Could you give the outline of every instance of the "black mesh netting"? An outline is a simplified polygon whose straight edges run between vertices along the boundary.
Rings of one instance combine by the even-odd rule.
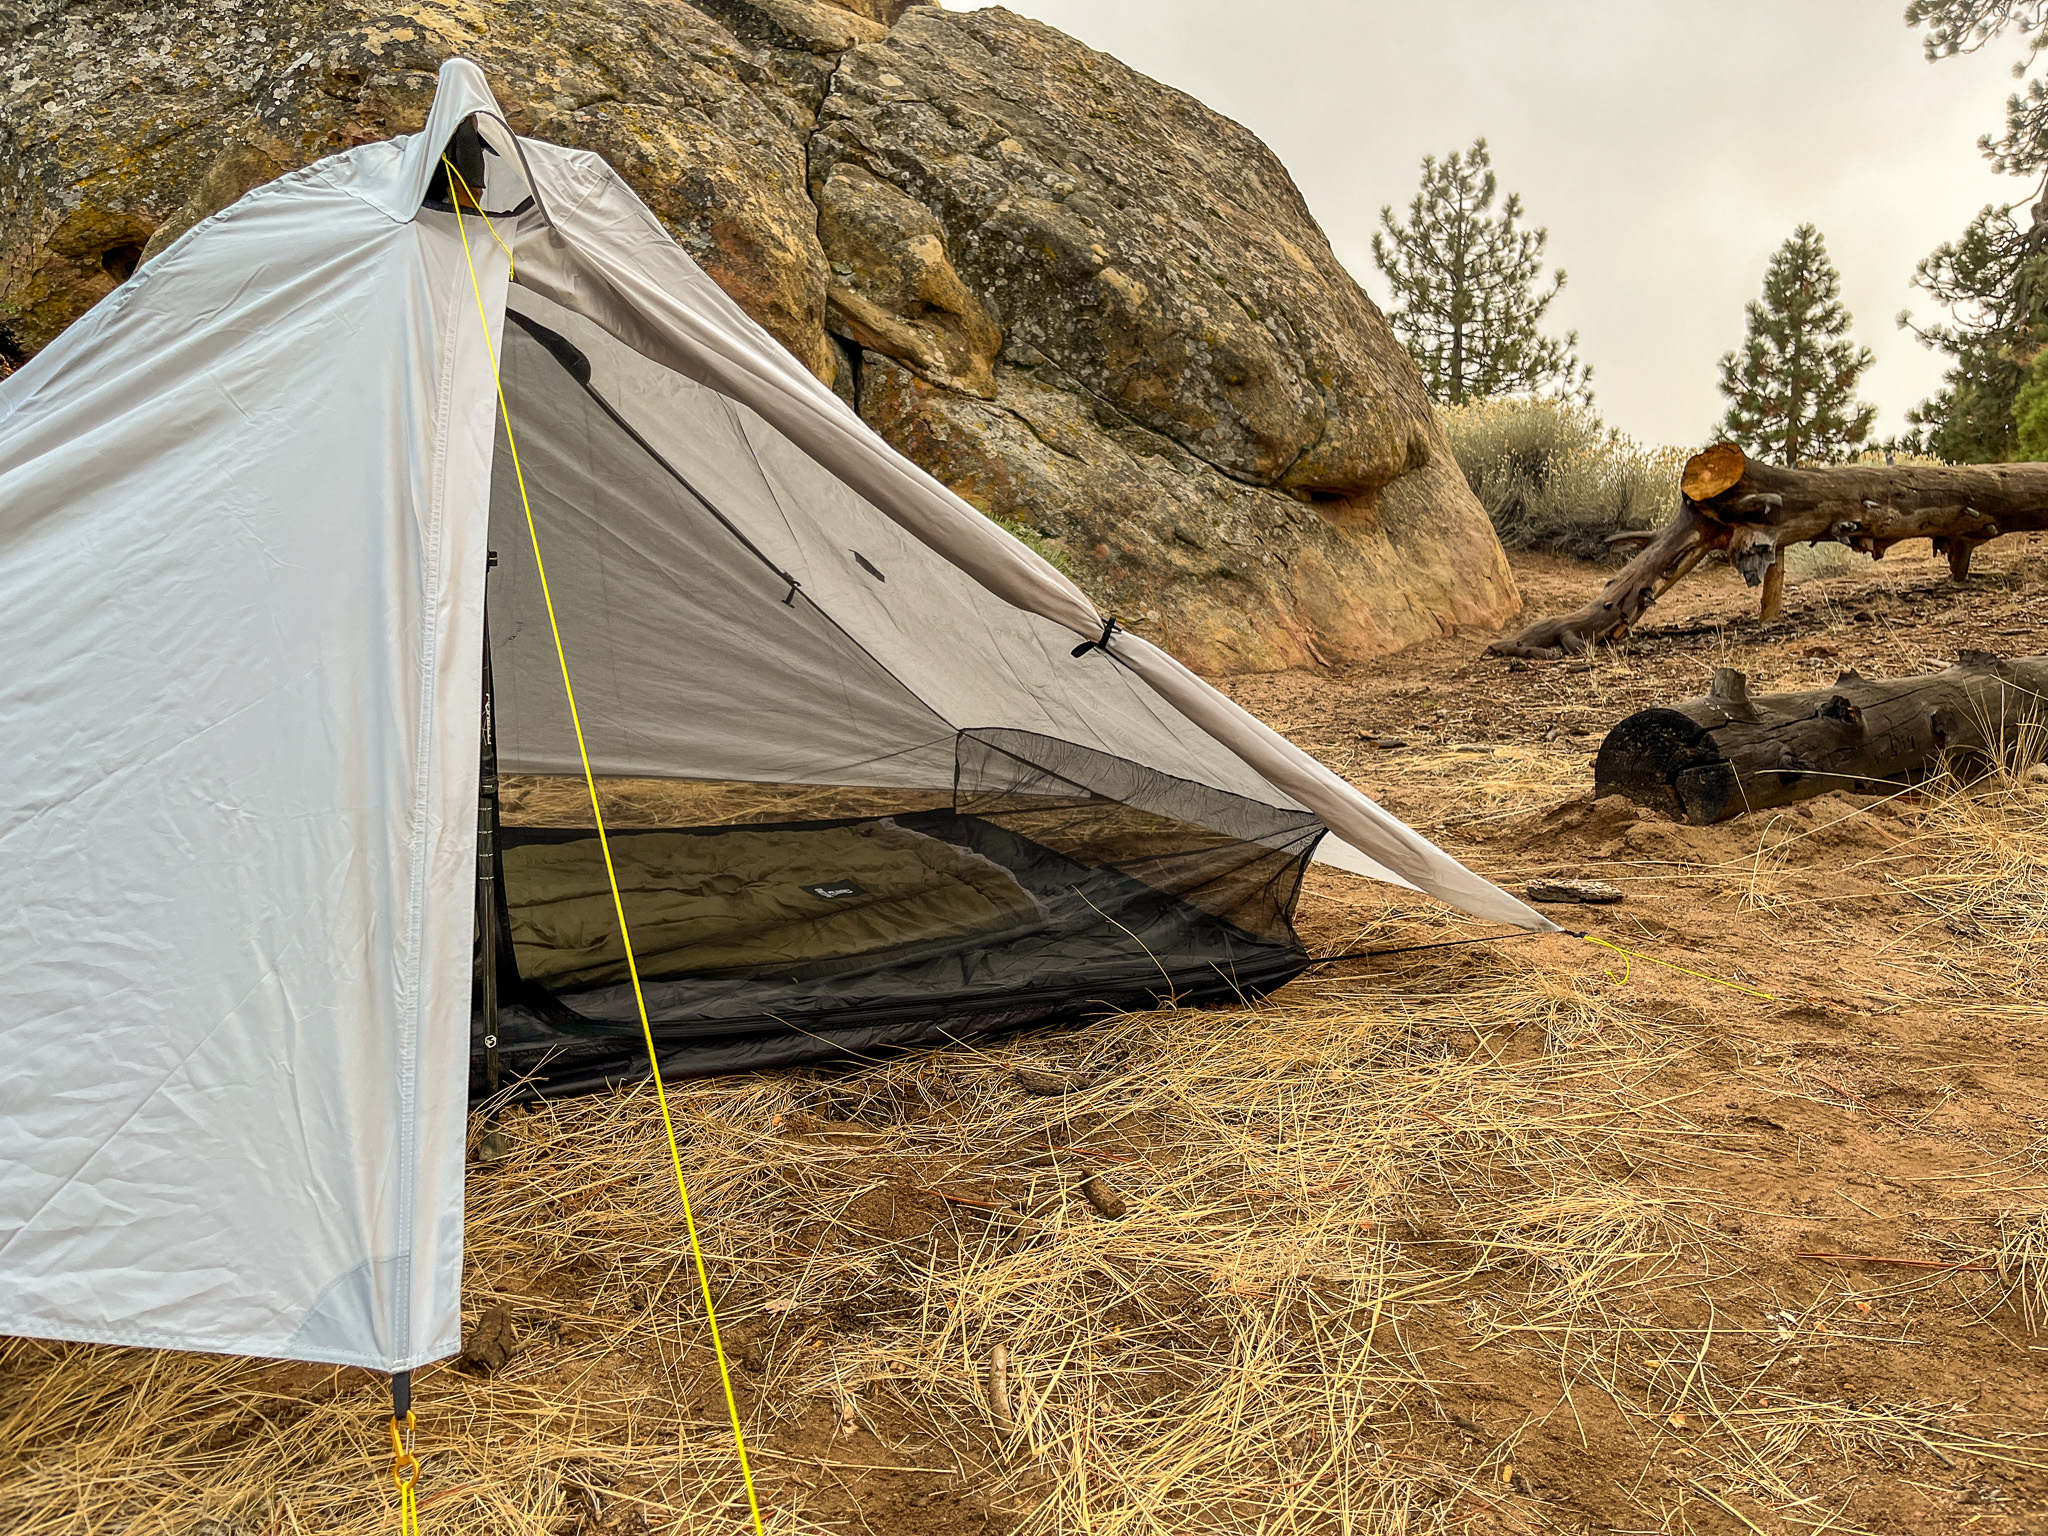
[[[739,417],[720,398],[657,379],[619,397],[688,457],[692,480],[659,452],[605,391],[592,359],[564,335],[516,312],[503,340],[506,409],[519,434],[518,466],[503,434],[493,478],[487,783],[498,759],[558,776],[578,763],[586,743],[569,718],[559,669],[572,669],[593,756],[617,772],[706,775],[599,781],[621,901],[664,1076],[846,1057],[1161,1004],[1207,1004],[1253,997],[1295,975],[1306,959],[1290,926],[1303,867],[1322,828],[1309,814],[1277,809],[1084,747],[1019,730],[960,731],[839,623],[727,512],[752,496],[754,522],[803,547]],[[646,1074],[647,1062],[620,921],[582,779],[528,775],[503,782],[494,922],[500,1080],[522,1096],[567,1094]],[[886,608],[865,623],[925,622],[937,579],[899,551]],[[821,560],[854,561],[862,573],[846,602],[872,608],[890,574],[858,550],[813,549],[809,575],[830,591]],[[873,777],[896,783],[941,784],[933,791],[820,787],[783,781]],[[486,1078],[479,1017],[475,1083]]]
[[[1296,975],[1306,958],[1290,926],[1304,866],[1322,829],[1312,816],[1270,808],[1067,743],[1011,731],[964,733],[953,793],[618,779],[600,781],[615,870],[664,1077],[850,1057],[1141,1008],[1223,1004],[1254,998]],[[610,884],[581,781],[518,777],[503,789],[499,917],[502,1074],[516,1096],[556,1096],[646,1075],[647,1059]]]

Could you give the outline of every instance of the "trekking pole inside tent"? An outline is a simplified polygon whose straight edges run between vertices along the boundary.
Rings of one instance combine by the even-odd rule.
[[[490,1162],[510,1151],[509,1138],[497,1123],[503,1108],[495,1102],[501,1087],[501,1059],[499,1050],[501,937],[502,927],[499,903],[499,769],[488,604],[486,600],[483,624],[477,842],[476,958],[477,962],[475,1024],[483,1053],[485,1103],[477,1154],[481,1161]],[[487,555],[487,571],[498,563],[493,550]]]
[[[487,1096],[495,1097],[500,1087],[500,1062],[498,1044],[498,981],[496,875],[496,838],[498,779],[488,601],[484,609],[477,842],[477,919],[479,934],[479,1005]],[[495,551],[488,555],[487,568],[497,564]]]

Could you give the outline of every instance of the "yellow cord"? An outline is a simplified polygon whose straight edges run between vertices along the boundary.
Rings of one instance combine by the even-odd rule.
[[[468,195],[470,204],[478,214],[490,236],[508,259],[508,277],[516,277],[516,264],[512,251],[497,233],[488,213],[482,207],[480,191],[472,188],[444,154],[443,162],[454,184],[460,192]],[[457,198],[452,200],[460,223],[461,200]]]
[[[1575,935],[1589,943],[1606,948],[1624,957],[1624,970],[1618,977],[1609,971],[1609,978],[1617,985],[1626,985],[1630,975],[1629,962],[1639,959],[1696,979],[1702,980],[1767,1001],[1778,1001],[1772,995],[1747,986],[1692,970],[1649,956],[1630,951],[1587,933]]]
[[[390,1422],[394,1458],[391,1476],[400,1494],[400,1536],[419,1536],[417,1493],[421,1464],[408,1446],[406,1437],[416,1429],[416,1416],[409,1411],[402,1420],[394,1415]]]
[[[686,1182],[676,1130],[662,1080],[658,1058],[586,743],[514,437],[495,348],[491,345],[489,354],[507,439],[564,688],[623,945],[625,958],[650,1063],[650,1069],[685,1218],[687,1235],[705,1309],[753,1524],[757,1536],[766,1534],[745,1445],[743,1431]],[[487,344],[492,333],[459,205],[456,214]]]

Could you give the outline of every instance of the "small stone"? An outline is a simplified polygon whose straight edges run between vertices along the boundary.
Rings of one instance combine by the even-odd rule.
[[[1530,881],[1525,885],[1525,893],[1529,900],[1540,903],[1610,904],[1622,901],[1625,894],[1617,887],[1599,880],[1539,879]]]
[[[500,1126],[494,1125],[484,1131],[479,1140],[477,1148],[477,1161],[485,1163],[498,1161],[510,1155],[516,1149],[511,1136]]]
[[[1085,1080],[1076,1076],[1027,1067],[1018,1067],[1013,1070],[1012,1076],[1018,1087],[1027,1093],[1036,1096],[1051,1097],[1064,1095],[1085,1086]]]
[[[489,1376],[500,1370],[514,1358],[518,1348],[512,1308],[504,1305],[494,1305],[485,1309],[475,1325],[468,1330],[463,1352],[456,1362],[456,1369],[477,1376]]]

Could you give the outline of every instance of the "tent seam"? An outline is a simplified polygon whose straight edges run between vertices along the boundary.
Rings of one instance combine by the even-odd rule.
[[[402,1304],[396,1311],[392,1353],[402,1357],[410,1352],[415,1279],[412,1259],[416,1241],[416,1187],[419,1174],[418,1109],[423,1003],[423,961],[428,828],[433,779],[439,767],[434,741],[443,603],[446,597],[446,573],[443,565],[449,440],[458,346],[443,346],[434,420],[434,457],[427,505],[425,590],[420,635],[420,706],[416,724],[419,748],[415,779],[410,863],[406,997],[400,1024],[399,1242],[396,1247]]]

